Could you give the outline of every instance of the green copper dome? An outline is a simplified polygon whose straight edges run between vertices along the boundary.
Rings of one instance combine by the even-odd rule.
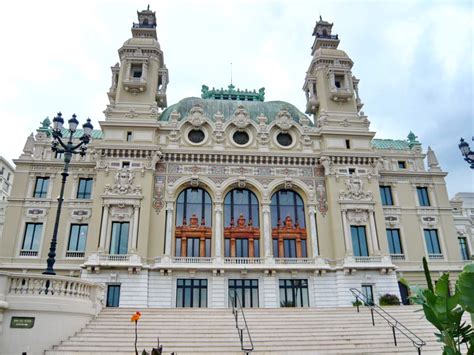
[[[270,101],[266,102],[258,101],[219,100],[215,99],[205,99],[194,97],[190,97],[181,100],[177,103],[170,106],[160,115],[159,121],[169,121],[170,115],[173,111],[177,111],[181,115],[181,119],[185,118],[193,107],[198,104],[202,106],[205,116],[214,122],[214,114],[221,113],[226,121],[232,118],[238,106],[242,105],[248,112],[251,120],[258,122],[257,117],[261,114],[267,117],[269,123],[273,121],[277,116],[278,112],[282,109],[287,109],[294,121],[298,122],[303,118],[308,118],[292,104],[282,101]],[[312,125],[311,120],[309,125]]]

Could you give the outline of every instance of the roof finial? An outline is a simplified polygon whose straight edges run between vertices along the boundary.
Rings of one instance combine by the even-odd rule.
[[[321,14],[319,15],[320,21],[323,21],[322,18]]]
[[[150,5],[148,3],[147,10],[148,12],[150,9]]]
[[[232,61],[230,64],[230,76],[231,86],[233,84],[232,69]]]

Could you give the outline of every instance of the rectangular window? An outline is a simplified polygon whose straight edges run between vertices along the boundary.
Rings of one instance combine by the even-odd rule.
[[[142,64],[131,64],[131,76],[134,78],[141,78],[142,76]]]
[[[306,279],[279,279],[280,301],[280,307],[309,307],[308,287],[308,283]]]
[[[235,307],[239,306],[239,302],[237,300],[237,296],[240,301],[241,307],[255,308],[259,308],[258,289],[258,280],[254,279],[229,279],[229,307],[233,303]]]
[[[119,307],[120,297],[120,285],[108,285],[107,290],[107,296],[106,307]]]
[[[122,164],[122,168],[128,168],[126,169],[130,168],[130,162],[126,161],[123,161]]]
[[[207,279],[177,279],[176,306],[177,307],[207,307]]]
[[[439,242],[437,230],[435,229],[424,229],[424,234],[426,246],[427,248],[428,254],[435,255],[442,255],[441,250]]]
[[[36,198],[46,198],[49,184],[49,177],[37,177],[36,180],[34,192],[33,197]]]
[[[43,223],[26,223],[26,226],[22,246],[21,251],[32,251],[37,252],[39,251],[40,241],[42,233]]]
[[[402,248],[399,229],[386,229],[387,237],[389,248],[389,253],[391,254],[395,254],[399,255],[403,254],[403,250]]]
[[[249,257],[249,240],[245,238],[238,238],[234,241],[236,242],[236,257]]]
[[[68,247],[68,252],[84,252],[86,244],[88,229],[88,224],[72,224],[71,226]]]
[[[199,257],[200,255],[200,238],[187,238],[186,241],[187,252],[186,256],[189,257]]]
[[[278,239],[274,238],[276,239],[273,239],[273,256],[276,257],[281,257],[279,256]]]
[[[127,136],[126,140],[127,142],[131,142],[132,140],[132,132],[130,131],[127,132]]]
[[[350,175],[354,175],[356,170],[354,169],[356,168],[348,168],[348,174]]]
[[[417,193],[420,207],[421,206],[430,206],[430,202],[428,194],[428,188],[426,187],[417,187]]]
[[[350,140],[348,139],[345,140],[346,149],[350,149],[351,148],[350,145]]]
[[[253,257],[260,257],[259,240],[260,239],[254,239],[254,253]]]
[[[372,305],[373,304],[374,304],[373,288],[372,285],[364,285],[364,284],[360,287],[362,287],[362,292],[366,297],[368,303]]]
[[[335,84],[336,88],[341,88],[343,87],[344,77],[343,75],[335,75]]]
[[[231,240],[229,238],[225,238],[227,239],[224,239],[225,257],[229,257],[231,256],[230,245]]]
[[[351,226],[351,233],[353,248],[354,256],[369,256],[367,243],[366,236],[365,226]]]
[[[406,162],[404,161],[398,161],[398,165],[399,169],[406,169]]]
[[[63,154],[65,153],[61,152],[55,152],[55,159],[60,159],[62,160],[64,155]]]
[[[80,178],[79,181],[77,193],[76,198],[81,199],[90,199],[91,197],[92,185],[93,179],[91,178]]]
[[[469,249],[467,243],[467,239],[464,237],[460,237],[458,238],[461,254],[462,260],[470,260],[470,256]]]
[[[128,250],[129,226],[129,222],[112,222],[112,233],[110,247],[110,254],[127,254]]]
[[[380,191],[382,203],[382,205],[386,206],[390,206],[393,205],[393,201],[392,196],[391,186],[380,186]]]
[[[296,248],[296,240],[294,239],[284,239],[284,257],[287,258],[295,258],[297,257]]]

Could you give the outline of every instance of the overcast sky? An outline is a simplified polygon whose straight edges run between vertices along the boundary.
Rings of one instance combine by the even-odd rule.
[[[436,152],[442,169],[449,172],[447,179],[449,197],[460,191],[474,191],[474,173],[462,159],[457,145],[461,136],[467,139],[474,151],[473,132],[473,6],[471,1],[298,1],[222,1],[178,1],[152,0],[149,7],[157,13],[158,37],[169,72],[168,103],[172,104],[187,96],[199,96],[201,85],[226,87],[230,80],[230,62],[233,62],[233,82],[238,87],[244,89],[266,88],[266,100],[283,100],[294,104],[304,112],[305,98],[302,88],[306,71],[311,60],[312,30],[319,15],[334,24],[333,33],[338,33],[341,41],[339,47],[347,52],[354,62],[353,74],[360,78],[359,92],[377,138],[405,139],[411,129],[418,137],[425,151],[429,145]],[[52,117],[61,110],[67,120],[74,112],[82,122],[90,115],[97,129],[107,102],[106,93],[110,85],[110,67],[119,60],[117,50],[131,35],[130,28],[136,17],[136,10],[146,9],[147,1],[36,1],[24,0],[18,2],[2,1],[0,5],[1,74],[0,95],[0,154],[11,161],[20,155],[26,138],[46,116]]]

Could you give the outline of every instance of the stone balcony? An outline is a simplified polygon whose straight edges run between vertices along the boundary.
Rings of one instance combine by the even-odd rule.
[[[308,99],[307,101],[306,108],[306,113],[309,114],[316,114],[318,110],[320,105],[320,101],[319,97],[315,95],[311,95]]]
[[[381,273],[388,273],[393,271],[397,268],[392,262],[390,256],[384,256],[377,255],[373,256],[346,256],[345,258],[338,261],[337,266],[342,267],[345,273],[352,273],[359,269],[373,269],[380,270]]]
[[[330,96],[331,100],[338,102],[346,102],[350,100],[353,96],[353,92],[348,88],[342,88],[332,87],[330,90]]]
[[[132,77],[130,77],[123,80],[123,86],[126,92],[127,91],[133,93],[138,93],[143,92],[145,91],[147,87],[147,83],[146,79],[142,77],[138,78]]]
[[[165,269],[186,270],[190,269],[201,270],[257,270],[261,271],[268,270],[324,270],[329,270],[331,267],[328,260],[320,257],[314,258],[270,258],[248,257],[179,257],[161,256],[156,258],[152,269]]]
[[[129,272],[136,272],[140,270],[143,266],[142,260],[140,256],[135,254],[104,254],[96,253],[89,256],[82,266],[90,272],[99,272],[101,267],[113,268],[117,268],[119,267],[124,268],[128,268]]]

